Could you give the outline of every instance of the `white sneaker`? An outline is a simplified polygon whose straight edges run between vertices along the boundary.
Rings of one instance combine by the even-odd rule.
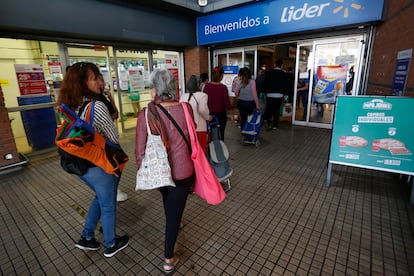
[[[117,202],[120,202],[125,201],[129,198],[128,197],[127,193],[123,192],[119,189],[117,191]]]

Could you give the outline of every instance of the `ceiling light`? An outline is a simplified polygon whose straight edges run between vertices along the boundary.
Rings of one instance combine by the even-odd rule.
[[[198,0],[198,5],[201,7],[203,7],[207,6],[208,2],[208,0]]]

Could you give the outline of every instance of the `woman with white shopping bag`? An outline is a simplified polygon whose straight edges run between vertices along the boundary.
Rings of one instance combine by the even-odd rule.
[[[173,185],[169,185],[167,181],[165,186],[160,185],[159,190],[162,196],[166,221],[165,234],[164,254],[165,260],[162,266],[164,272],[169,273],[173,271],[179,260],[174,253],[174,249],[178,234],[182,217],[188,196],[194,184],[194,169],[190,151],[187,143],[190,139],[185,116],[182,105],[176,100],[176,82],[174,77],[171,72],[166,69],[155,69],[150,76],[150,91],[152,99],[147,108],[143,109],[139,114],[136,129],[136,147],[135,152],[137,165],[139,169],[137,176],[137,189],[146,189],[138,183],[139,172],[143,170],[142,165],[145,158],[147,146],[147,140],[151,135],[159,135],[165,147],[167,153]],[[183,139],[180,128],[187,141]],[[188,105],[192,115],[192,110],[190,105]]]

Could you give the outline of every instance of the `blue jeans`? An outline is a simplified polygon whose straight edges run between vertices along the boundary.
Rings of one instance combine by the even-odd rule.
[[[114,175],[106,173],[104,170],[99,167],[91,167],[87,172],[87,173],[79,177],[95,192],[95,196],[90,206],[86,219],[82,236],[88,239],[95,237],[95,232],[99,219],[101,220],[104,238],[104,246],[107,248],[113,246],[115,242],[115,236],[116,232],[115,228],[116,220],[116,211],[117,203],[116,199],[118,186],[120,178]]]

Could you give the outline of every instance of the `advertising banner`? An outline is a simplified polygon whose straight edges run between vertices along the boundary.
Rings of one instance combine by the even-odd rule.
[[[398,52],[397,58],[397,62],[395,70],[393,82],[392,87],[392,95],[395,96],[403,96],[404,94],[407,79],[408,73],[410,66],[410,62],[412,54],[412,49],[409,49]]]
[[[347,65],[335,65],[333,66],[318,66],[316,76],[315,83],[316,83],[313,94],[313,101],[316,103],[320,103],[324,104],[329,103],[334,103],[336,96],[345,94],[345,90],[347,74]]]
[[[329,162],[333,164],[347,165],[357,167],[373,169],[410,175],[414,175],[414,163],[413,159],[414,143],[414,116],[409,115],[410,111],[414,105],[414,98],[397,97],[339,96],[337,100],[334,124],[330,150]],[[330,172],[328,172],[328,187],[330,180]]]
[[[203,45],[236,40],[252,38],[296,32],[365,23],[381,20],[384,3],[384,0],[369,1],[367,0],[332,0],[328,1],[310,0],[268,0],[241,7],[212,14],[197,18],[197,37],[198,45]]]
[[[37,95],[42,94],[46,94],[48,93],[46,85],[45,77],[43,69],[43,65],[39,64],[16,64],[14,65],[19,87],[21,97],[22,96]]]

